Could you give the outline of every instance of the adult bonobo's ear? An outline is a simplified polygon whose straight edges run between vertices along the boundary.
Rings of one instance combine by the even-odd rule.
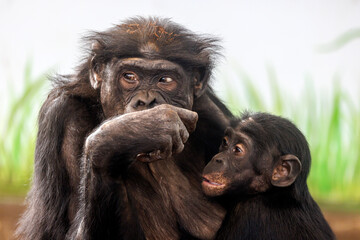
[[[290,185],[294,182],[301,171],[302,167],[300,160],[295,156],[291,154],[287,154],[280,157],[280,159],[273,169],[272,177],[271,178],[271,182],[273,186],[281,187],[285,187]]]
[[[199,97],[204,93],[208,82],[210,77],[210,72],[208,69],[204,68],[193,71],[195,72],[194,73],[194,95],[195,97]]]
[[[101,75],[101,74],[103,70],[103,65],[98,63],[97,58],[96,52],[100,50],[101,46],[99,42],[94,42],[92,45],[92,53],[93,55],[90,61],[90,67],[89,65],[90,70],[90,74],[89,72],[90,78],[90,82],[92,86],[94,89],[98,89],[101,85],[102,80]]]

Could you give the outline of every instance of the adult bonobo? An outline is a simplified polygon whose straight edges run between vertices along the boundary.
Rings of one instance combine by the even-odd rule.
[[[140,17],[131,19],[104,32],[94,33],[86,38],[91,50],[75,75],[57,77],[54,81],[54,87],[41,109],[39,119],[39,129],[35,157],[35,168],[33,184],[27,200],[27,209],[20,223],[18,234],[25,239],[62,239],[67,238],[92,239],[169,239],[192,238],[211,239],[221,224],[223,216],[223,209],[207,200],[201,193],[201,172],[205,165],[216,152],[231,114],[212,92],[208,85],[218,48],[216,39],[198,35],[166,19]]]
[[[306,139],[296,126],[286,119],[265,113],[258,113],[252,114],[246,113],[240,119],[231,121],[232,128],[228,128],[218,154],[214,156],[205,168],[202,186],[205,193],[209,196],[215,197],[224,204],[228,211],[216,238],[220,240],[259,240],[268,240],[272,239],[281,240],[328,240],[336,238],[323,216],[318,206],[311,196],[307,187],[306,180],[309,172],[311,159],[310,152]]]

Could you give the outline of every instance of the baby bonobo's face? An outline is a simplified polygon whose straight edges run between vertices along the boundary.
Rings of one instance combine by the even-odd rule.
[[[204,193],[208,196],[213,197],[225,194],[238,195],[251,195],[263,192],[269,191],[274,187],[287,187],[294,183],[301,170],[301,164],[299,160],[295,155],[289,154],[281,155],[281,150],[277,148],[276,142],[272,137],[276,132],[269,133],[267,127],[255,122],[252,118],[246,120],[241,120],[235,129],[231,128],[227,129],[220,148],[220,152],[214,156],[204,169],[203,174],[202,188]]]
[[[255,143],[251,138],[237,129],[228,128],[225,133],[222,143],[220,147],[220,152],[212,158],[203,171],[202,189],[207,196],[219,196],[226,193],[249,194],[266,191],[269,187],[270,183],[266,181],[268,174],[265,169],[271,169],[271,159],[262,159],[261,169],[258,168],[256,161],[258,161],[256,154],[254,151]]]

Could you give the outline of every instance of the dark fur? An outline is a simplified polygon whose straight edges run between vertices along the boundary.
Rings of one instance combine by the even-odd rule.
[[[217,150],[230,113],[206,85],[210,77],[218,47],[215,39],[197,35],[166,19],[146,18],[133,18],[104,32],[93,33],[87,39],[87,43],[96,43],[75,75],[55,77],[54,86],[40,111],[39,118],[39,129],[36,147],[34,176],[32,186],[27,198],[27,209],[20,222],[17,232],[21,239],[59,239],[79,237],[89,239],[150,239],[166,237],[175,238],[208,237],[213,229],[203,230],[204,224],[209,223],[210,228],[214,217],[221,221],[221,207],[213,213],[207,213],[215,206],[203,198],[199,186],[201,170]],[[84,144],[89,134],[106,120],[100,100],[100,91],[90,85],[90,70],[101,71],[100,67],[115,59],[121,59],[130,57],[139,57],[149,59],[165,59],[179,64],[190,74],[195,68],[199,73],[205,87],[204,93],[195,99],[192,110],[198,113],[199,117],[196,129],[187,142],[184,150],[173,158],[148,164],[138,162],[126,155],[114,155],[109,159],[103,156],[109,170],[114,165],[121,177],[112,178],[108,172],[94,173],[91,163],[84,152]],[[155,41],[159,48],[157,52],[147,51],[146,47],[138,51],[147,41]],[[141,219],[147,219],[153,223],[146,227]],[[176,185],[179,180],[186,182],[183,190],[181,184]],[[82,187],[80,196],[78,191],[81,182]],[[168,181],[164,183],[161,179]]]
[[[302,169],[294,183],[287,187],[279,187],[271,186],[263,192],[254,192],[246,186],[230,189],[221,196],[220,200],[227,209],[227,214],[221,227],[217,235],[216,239],[232,239],[237,240],[244,239],[248,240],[257,239],[261,240],[272,239],[284,240],[293,239],[303,240],[307,239],[312,240],[320,240],[335,239],[333,232],[324,218],[320,209],[309,193],[306,181],[309,172],[311,160],[310,151],[306,139],[296,126],[289,121],[283,118],[264,113],[254,113],[256,114],[244,113],[241,118],[233,121],[231,125],[237,133],[242,133],[251,138],[254,144],[249,159],[252,163],[255,174],[260,175],[265,175],[267,170],[260,167],[266,165],[266,161],[272,161],[273,165],[280,155],[293,154],[301,161]],[[234,161],[232,157],[228,157],[230,161]],[[261,184],[268,184],[266,180]]]

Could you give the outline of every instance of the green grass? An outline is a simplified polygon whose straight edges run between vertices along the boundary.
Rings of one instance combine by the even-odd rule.
[[[332,92],[317,91],[313,85],[314,80],[309,76],[305,77],[305,87],[299,93],[299,97],[294,97],[291,92],[283,91],[279,85],[275,69],[269,64],[266,68],[268,75],[269,88],[259,88],[248,74],[239,66],[233,66],[236,72],[235,76],[224,78],[232,81],[224,81],[226,95],[225,102],[235,114],[247,109],[255,111],[265,111],[284,116],[296,123],[306,136],[310,144],[312,155],[312,166],[308,182],[311,192],[318,201],[337,204],[350,203],[355,204],[360,202],[360,158],[358,149],[360,145],[360,111],[354,100],[348,97],[341,87],[339,75],[331,80],[333,84]],[[0,196],[9,195],[17,195],[24,196],[29,187],[33,169],[33,159],[37,129],[36,124],[37,115],[41,104],[46,96],[45,89],[47,85],[45,74],[36,78],[32,77],[30,62],[24,72],[23,90],[17,94],[13,93],[14,85],[9,85],[10,97],[8,102],[9,110],[0,116],[1,121],[0,130]]]
[[[254,82],[242,68],[236,65],[236,79],[225,82],[225,102],[235,114],[247,109],[254,111],[265,111],[286,117],[294,122],[302,131],[307,138],[310,145],[312,156],[312,166],[308,180],[308,184],[311,192],[318,201],[333,204],[352,204],[356,205],[360,203],[360,157],[359,153],[360,139],[360,111],[351,98],[341,89],[340,79],[337,75],[332,79],[333,87],[330,93],[320,90],[315,90],[311,77],[306,77],[304,89],[300,90],[299,97],[292,96],[291,92],[283,91],[279,85],[274,68],[267,65],[268,80],[270,85],[269,92],[261,92]],[[270,96],[269,100],[262,96]]]
[[[359,40],[360,38],[360,28],[353,28],[355,29],[351,29],[343,33],[329,43],[320,45],[316,47],[317,52],[322,53],[327,53],[339,50],[340,49],[351,42],[355,40]]]
[[[7,81],[9,90],[8,97],[8,111],[0,116],[1,122],[0,131],[0,195],[23,195],[28,191],[33,169],[33,161],[36,133],[37,133],[36,120],[40,105],[45,96],[43,93],[47,82],[44,74],[36,78],[32,78],[31,66],[31,62],[28,62],[24,71],[24,75],[22,84],[17,83],[17,86],[23,86],[20,93],[14,91],[15,84],[11,85]]]

